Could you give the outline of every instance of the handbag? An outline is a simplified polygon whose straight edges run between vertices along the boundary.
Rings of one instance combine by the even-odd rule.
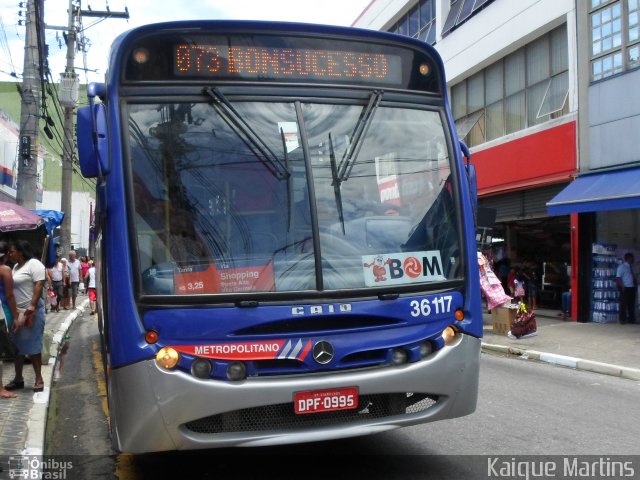
[[[18,353],[17,348],[10,337],[5,318],[0,321],[0,358],[4,360],[5,359],[14,359]]]

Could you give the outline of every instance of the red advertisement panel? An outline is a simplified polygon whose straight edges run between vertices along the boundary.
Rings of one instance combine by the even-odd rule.
[[[275,285],[273,269],[271,262],[264,264],[257,265],[226,267],[213,264],[197,265],[176,268],[174,276],[176,294],[197,294],[230,293],[257,291],[272,291]]]

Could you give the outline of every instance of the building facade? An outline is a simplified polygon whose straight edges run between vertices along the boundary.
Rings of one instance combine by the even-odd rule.
[[[373,0],[352,26],[390,31],[419,38],[433,44],[445,62],[451,105],[460,138],[469,145],[477,169],[480,207],[494,209],[497,217],[493,232],[494,261],[509,258],[511,266],[538,268],[542,282],[542,305],[559,309],[561,292],[572,289],[572,317],[584,321],[614,321],[617,302],[610,275],[624,252],[638,250],[638,203],[640,199],[640,159],[634,132],[639,132],[640,94],[636,86],[640,77],[638,66],[638,0]],[[611,192],[596,189],[592,199],[581,196],[583,182],[604,182]],[[621,204],[615,189],[620,180],[611,176],[616,170],[629,185]]]
[[[618,292],[614,283],[615,269],[628,251],[635,254],[637,274],[640,255],[640,152],[638,140],[640,129],[640,57],[640,0],[580,0],[576,1],[577,34],[578,96],[579,101],[578,130],[580,161],[580,172],[574,182],[549,203],[549,213],[561,215],[567,213],[576,218],[575,226],[578,239],[578,263],[582,273],[579,278],[577,311],[580,319],[604,322],[616,322],[618,314]]]

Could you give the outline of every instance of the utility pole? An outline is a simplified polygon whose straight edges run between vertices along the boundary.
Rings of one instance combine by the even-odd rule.
[[[28,0],[27,4],[23,74],[23,81],[21,91],[21,109],[18,158],[18,171],[16,191],[16,203],[30,209],[36,209],[38,151],[39,143],[39,124],[41,100],[41,78],[39,54],[41,46],[38,40],[38,30],[42,24],[43,19],[42,14],[43,0]]]
[[[107,11],[103,12],[85,11],[80,9],[80,0],[77,0],[77,6],[74,6],[74,0],[69,0],[66,42],[67,50],[65,71],[62,75],[60,86],[60,101],[64,109],[64,131],[62,167],[61,208],[65,215],[60,232],[60,246],[63,252],[68,252],[71,247],[72,195],[73,162],[75,149],[74,134],[74,111],[78,101],[78,94],[79,82],[74,70],[75,49],[78,31],[76,25],[80,16],[95,16],[125,18],[129,18],[128,10],[124,13]]]
[[[73,138],[74,116],[74,109],[77,104],[78,96],[78,80],[74,70],[76,36],[75,15],[80,12],[74,9],[73,0],[69,0],[68,15],[68,24],[66,42],[67,50],[65,71],[62,75],[60,86],[60,100],[64,109],[62,173],[61,198],[61,210],[66,214],[60,230],[60,245],[64,256],[69,252],[71,245],[71,226],[72,220],[71,209],[73,164],[74,142]]]

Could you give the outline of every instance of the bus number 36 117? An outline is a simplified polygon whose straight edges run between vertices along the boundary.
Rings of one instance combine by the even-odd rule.
[[[412,317],[427,316],[432,315],[432,307],[434,315],[451,312],[452,296],[448,295],[443,296],[439,296],[432,299],[424,298],[421,300],[415,300],[411,301],[411,311],[410,313]]]

